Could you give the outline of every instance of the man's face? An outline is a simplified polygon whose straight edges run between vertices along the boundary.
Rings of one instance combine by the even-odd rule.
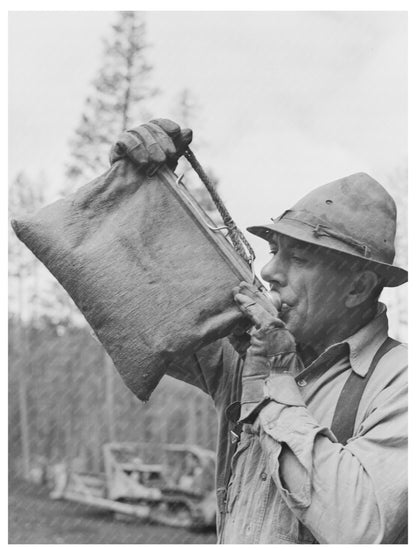
[[[335,326],[345,314],[345,299],[350,281],[345,271],[341,270],[336,258],[331,259],[331,255],[324,249],[281,235],[276,234],[275,239],[270,244],[272,259],[262,270],[261,274],[264,280],[270,284],[270,292],[274,305],[279,309],[281,318],[286,324],[298,343],[313,346],[315,342],[321,342],[325,336],[332,335]]]

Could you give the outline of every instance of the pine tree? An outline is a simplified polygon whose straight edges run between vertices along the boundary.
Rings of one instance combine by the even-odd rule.
[[[42,326],[46,321],[50,321],[57,325],[65,326],[71,323],[84,324],[84,320],[72,300],[46,268],[17,237],[10,226],[8,241],[9,267],[9,316],[26,323],[31,321],[33,325]],[[9,219],[18,218],[26,214],[35,212],[43,206],[46,200],[44,196],[45,182],[43,177],[35,180],[27,176],[24,172],[20,172],[13,180],[9,188]]]
[[[403,166],[395,169],[389,177],[386,184],[396,203],[397,209],[397,225],[395,247],[396,254],[394,264],[404,268],[408,268],[408,175],[407,166]],[[391,336],[401,341],[407,342],[408,330],[408,284],[393,288],[387,288],[383,290],[382,299],[386,304],[388,308],[389,320],[389,332]]]
[[[182,128],[190,128],[194,129],[197,123],[197,114],[199,106],[195,98],[190,89],[186,88],[179,92],[177,99],[177,106],[175,110],[178,122]],[[178,164],[176,173],[184,176],[184,180],[190,188],[195,188],[196,185],[200,186],[200,183],[196,182],[195,174],[189,164],[185,159],[181,158]],[[198,146],[201,142],[198,138],[198,136],[194,136],[192,141],[191,148],[197,152],[198,150]]]
[[[8,269],[9,279],[9,312],[16,314],[22,319],[31,318],[35,309],[39,285],[39,275],[40,263],[14,233],[11,227],[9,227],[8,246],[9,265]],[[42,184],[36,182],[29,178],[24,172],[19,172],[9,186],[9,220],[34,211],[44,203]]]
[[[142,13],[131,12],[119,12],[117,21],[112,27],[111,38],[103,40],[103,64],[92,84],[93,90],[86,100],[81,120],[70,143],[71,160],[66,169],[66,175],[72,184],[72,189],[94,178],[107,169],[110,146],[121,132],[138,122],[149,118],[149,114],[146,110],[146,101],[158,92],[150,83],[152,67],[146,60],[146,51],[149,46],[146,41],[146,26]]]
[[[183,174],[183,180],[186,186],[191,192],[199,204],[217,224],[222,224],[222,220],[210,195],[207,190],[189,164],[185,159],[180,158],[176,172],[179,176]],[[196,99],[190,89],[186,88],[178,94],[178,104],[176,110],[178,117],[178,121],[182,128],[195,128],[197,124],[198,112],[200,107]],[[198,149],[205,144],[198,137],[194,137],[190,146],[198,158]],[[215,188],[218,187],[219,181],[214,172],[207,166],[205,170]]]

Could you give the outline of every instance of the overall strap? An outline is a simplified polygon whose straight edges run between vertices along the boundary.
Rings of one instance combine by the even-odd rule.
[[[331,428],[339,443],[346,444],[348,440],[353,436],[356,417],[361,399],[366,386],[380,359],[392,349],[401,343],[393,339],[387,337],[376,353],[365,376],[362,377],[352,371],[345,384],[342,390],[337,403],[332,423]]]

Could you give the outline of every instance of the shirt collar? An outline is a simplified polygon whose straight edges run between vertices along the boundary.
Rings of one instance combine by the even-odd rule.
[[[377,351],[388,335],[388,324],[386,307],[383,303],[378,303],[377,312],[373,320],[344,341],[349,345],[350,351],[349,356],[351,366],[354,372],[361,376],[365,376]]]
[[[316,367],[331,364],[345,352],[345,355],[349,356],[350,365],[353,371],[362,377],[365,376],[377,351],[388,335],[388,323],[386,310],[386,306],[382,303],[378,303],[377,311],[375,317],[366,325],[361,328],[354,334],[342,341],[336,343],[330,346],[307,367],[305,371],[315,370]],[[349,353],[345,351],[348,346]]]

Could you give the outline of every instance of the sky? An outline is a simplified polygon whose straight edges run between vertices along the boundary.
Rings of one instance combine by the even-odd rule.
[[[197,154],[202,164],[213,168],[220,179],[220,193],[236,221],[242,228],[267,221],[281,213],[314,187],[357,171],[366,171],[389,189],[394,171],[407,165],[407,18],[405,12],[146,12],[149,47],[148,57],[154,66],[152,81],[162,92],[151,107],[156,115],[174,117],[177,94],[186,87],[192,91],[200,107],[193,134],[200,142]],[[62,186],[64,165],[69,155],[68,142],[77,124],[92,80],[101,64],[102,38],[108,35],[116,14],[104,12],[12,12],[9,16],[9,176],[11,180],[21,170],[33,177],[44,175],[45,186],[52,195]],[[254,238],[252,242],[262,261],[267,254],[261,240]]]

